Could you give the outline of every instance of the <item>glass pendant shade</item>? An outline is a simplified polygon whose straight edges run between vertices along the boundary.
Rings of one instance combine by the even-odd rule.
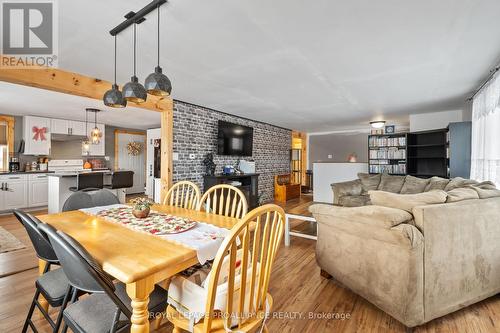
[[[147,93],[145,88],[138,82],[138,78],[134,75],[131,79],[131,81],[124,85],[123,90],[123,97],[128,101],[135,103],[142,103],[146,101],[147,97]]]
[[[120,108],[126,107],[128,101],[124,99],[122,93],[119,89],[118,85],[117,84],[113,84],[111,89],[107,91],[104,95],[103,100],[105,105],[109,107]]]
[[[159,66],[157,66],[154,73],[152,73],[146,78],[145,83],[145,88],[147,92],[152,95],[159,96],[169,96],[171,92],[172,88],[171,81],[167,76],[162,73],[162,68]]]
[[[85,153],[88,154],[90,150],[90,142],[88,137],[86,137],[82,142],[82,146]]]

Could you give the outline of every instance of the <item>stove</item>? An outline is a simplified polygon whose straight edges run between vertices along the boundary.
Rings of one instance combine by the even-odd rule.
[[[48,163],[48,171],[52,171],[58,173],[69,173],[80,172],[84,170],[83,167],[83,160],[79,159],[74,159],[76,160],[50,160]]]

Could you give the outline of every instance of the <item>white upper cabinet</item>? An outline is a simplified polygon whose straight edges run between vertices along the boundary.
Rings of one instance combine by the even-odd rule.
[[[70,134],[72,135],[85,136],[86,134],[86,126],[85,122],[75,121],[69,121]],[[90,128],[90,123],[89,126]]]
[[[50,155],[51,145],[51,119],[47,118],[30,116],[24,116],[23,119],[23,136],[25,144],[24,154],[29,155]]]
[[[54,134],[65,134],[65,135],[69,134],[69,125],[70,121],[61,119],[51,119],[51,133]]]

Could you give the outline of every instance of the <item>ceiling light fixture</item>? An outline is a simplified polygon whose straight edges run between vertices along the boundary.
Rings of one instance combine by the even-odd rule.
[[[139,104],[145,102],[147,98],[147,93],[143,85],[139,83],[136,74],[136,43],[137,45],[136,38],[136,26],[144,21],[144,17],[142,20],[135,21],[133,25],[134,29],[133,30],[134,37],[133,38],[134,50],[133,55],[134,62],[133,69],[133,76],[131,77],[131,81],[126,84],[123,88],[123,95],[126,100],[132,102]]]
[[[101,110],[93,108],[87,108],[86,110],[89,112],[93,112],[94,114],[94,127],[91,132],[90,135],[90,140],[92,144],[96,145],[100,143],[102,135],[102,133],[98,127],[97,124],[97,113],[100,112],[101,112]]]
[[[90,140],[88,134],[88,112],[89,112],[87,108],[85,111],[85,124],[86,128],[85,133],[85,137],[82,142],[82,146],[84,153],[88,155],[90,150]]]
[[[125,100],[122,93],[119,89],[116,78],[117,72],[117,38],[115,34],[114,39],[114,84],[112,85],[112,89],[108,90],[104,95],[103,100],[104,104],[109,107],[120,108],[126,107],[127,103],[127,100]]]
[[[378,120],[380,121],[371,121],[370,124],[371,127],[376,129],[380,129],[380,128],[384,127],[384,126],[386,122],[382,120]]]
[[[157,6],[157,49],[157,64],[154,73],[149,74],[145,81],[145,88],[147,92],[152,95],[159,96],[169,96],[171,92],[172,88],[171,81],[167,76],[162,73],[162,69],[160,66],[160,5]]]

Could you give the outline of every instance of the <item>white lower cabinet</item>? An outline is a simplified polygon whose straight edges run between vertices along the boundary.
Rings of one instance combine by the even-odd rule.
[[[29,194],[28,203],[29,207],[33,207],[46,206],[48,205],[48,178],[47,174],[39,174],[37,175],[30,175],[29,179],[29,183],[28,194]]]
[[[6,211],[14,209],[48,206],[48,179],[47,174],[33,174],[31,175],[15,174],[13,175],[4,175],[0,176],[0,211]]]

